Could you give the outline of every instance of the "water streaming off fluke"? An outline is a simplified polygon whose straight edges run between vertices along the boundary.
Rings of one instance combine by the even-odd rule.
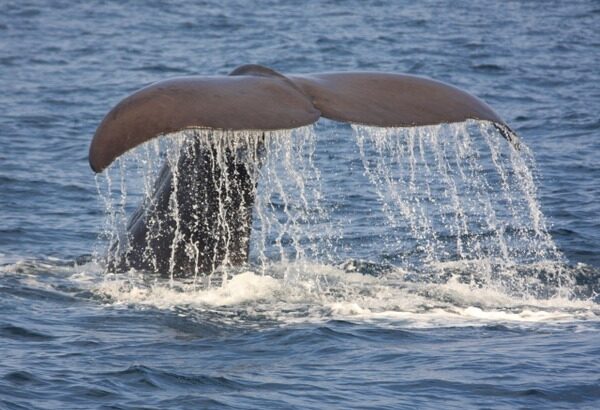
[[[336,265],[346,270],[379,275],[392,271],[401,272],[412,282],[443,282],[453,278],[475,286],[494,286],[510,292],[552,295],[570,282],[562,270],[565,261],[550,236],[536,195],[535,166],[532,154],[522,142],[516,149],[488,122],[469,121],[465,123],[413,128],[339,127],[304,127],[292,131],[234,132],[194,129],[152,140],[121,158],[96,180],[107,214],[103,237],[109,266],[117,266],[132,244],[127,238],[128,218],[139,204],[138,215],[152,209],[161,166],[166,163],[172,173],[173,188],[165,216],[150,220],[151,229],[144,231],[145,241],[151,242],[167,232],[170,251],[165,260],[146,254],[154,270],[173,277],[175,253],[184,252],[189,260],[211,256],[204,269],[186,272],[199,285],[221,283],[239,270],[239,249],[248,244],[237,241],[244,217],[231,216],[237,211],[252,213],[248,269],[264,274],[273,274],[273,266],[294,266],[289,271],[297,272],[298,263]],[[370,201],[378,205],[346,207],[331,200],[331,171],[327,170],[327,139],[340,132],[347,139],[349,160],[363,164],[357,179],[360,192],[337,195],[337,201]],[[209,181],[216,194],[214,212],[203,218],[205,203],[182,203],[200,187],[193,185],[198,159],[182,168],[181,157],[191,158],[199,148],[206,156],[203,166],[238,170],[220,173],[219,180]],[[344,235],[345,227],[358,219],[368,221],[365,228],[373,242],[360,244],[369,253],[357,253],[354,243]],[[220,251],[204,252],[189,232],[196,228],[217,237],[211,244]],[[189,206],[200,207],[193,228],[182,222],[181,212],[190,212]],[[250,207],[236,190],[250,190],[255,199]],[[249,176],[249,184],[241,187],[236,176],[240,169]],[[335,177],[339,178],[347,171],[337,168]]]
[[[485,283],[500,282],[512,290],[528,286],[528,281],[542,269],[545,280],[560,286],[565,280],[560,269],[563,258],[549,234],[536,194],[534,159],[528,148],[521,141],[517,147],[507,142],[493,126],[486,122],[469,121],[461,124],[445,124],[429,127],[390,129],[355,126],[354,130],[365,173],[374,187],[389,227],[386,233],[386,242],[403,266],[438,277],[452,273],[457,266],[465,267],[471,281]]]

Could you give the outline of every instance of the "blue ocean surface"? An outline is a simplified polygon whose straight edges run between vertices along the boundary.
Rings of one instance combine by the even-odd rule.
[[[0,1],[0,361],[0,409],[167,409],[212,408],[258,409],[539,408],[600,408],[600,4],[596,0],[552,1],[255,1],[94,1]],[[344,71],[379,71],[415,74],[452,84],[486,101],[517,132],[522,145],[518,150],[487,125],[478,122],[411,129],[379,129],[325,121],[292,133],[274,133],[258,186],[250,265],[184,280],[140,272],[110,273],[104,262],[111,241],[144,194],[145,185],[165,156],[144,162],[145,148],[129,154],[105,173],[95,176],[88,164],[89,143],[101,119],[120,100],[137,89],[165,78],[190,75],[223,75],[247,63],[261,64],[285,73]],[[177,144],[181,136],[163,138],[155,147]]]

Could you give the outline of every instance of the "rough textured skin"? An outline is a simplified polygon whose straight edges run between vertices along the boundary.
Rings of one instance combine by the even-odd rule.
[[[132,268],[139,270],[159,272],[165,275],[186,276],[211,273],[222,264],[240,265],[247,261],[249,250],[249,242],[255,193],[255,188],[245,162],[239,160],[234,153],[227,153],[224,166],[216,162],[214,152],[196,142],[192,142],[181,150],[176,181],[168,164],[164,164],[157,179],[152,200],[140,205],[128,223],[128,243],[118,244],[122,249],[110,253],[117,258],[108,262],[110,270],[126,271]],[[171,196],[175,194],[179,224],[176,223],[171,203]],[[220,189],[219,182],[224,175],[227,179],[228,190]],[[179,239],[174,243],[176,233]]]

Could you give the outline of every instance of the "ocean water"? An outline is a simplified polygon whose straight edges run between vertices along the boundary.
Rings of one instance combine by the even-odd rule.
[[[113,2],[1,1],[0,9],[0,279],[0,409],[327,408],[597,408],[600,404],[600,120],[600,6],[596,1],[410,2],[372,1],[242,2]],[[521,149],[515,149],[486,124],[476,122],[415,129],[376,129],[326,121],[289,133],[274,133],[259,178],[249,266],[181,280],[136,272],[106,273],[104,262],[108,244],[141,199],[161,157],[144,162],[154,146],[141,147],[98,177],[88,168],[88,143],[102,118],[122,97],[150,83],[174,76],[224,74],[247,62],[263,64],[285,73],[370,70],[417,74],[448,82],[483,98],[519,134]],[[189,135],[165,136],[156,146],[179,146]]]

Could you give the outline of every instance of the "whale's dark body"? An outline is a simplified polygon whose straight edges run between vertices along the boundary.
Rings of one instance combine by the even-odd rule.
[[[406,127],[458,122],[475,119],[493,122],[506,138],[512,141],[513,135],[509,128],[489,106],[472,95],[449,85],[421,77],[383,73],[330,73],[287,77],[263,66],[247,65],[234,70],[229,76],[201,77],[183,77],[157,83],[140,90],[123,100],[108,113],[98,128],[90,146],[90,166],[99,173],[124,152],[157,136],[187,129],[204,128],[219,130],[275,130],[296,128],[316,122],[321,117],[346,122],[385,127]],[[211,272],[223,263],[238,265],[247,261],[253,206],[256,186],[247,162],[241,161],[235,152],[228,153],[225,160],[216,165],[211,145],[192,142],[181,151],[175,174],[165,163],[156,182],[152,200],[140,206],[128,224],[129,242],[109,265],[112,269],[121,270],[132,268],[179,275]],[[176,217],[172,208],[173,194],[178,208]],[[229,182],[226,187],[217,183],[225,177]]]
[[[220,156],[213,149],[191,139],[180,151],[175,174],[167,162],[163,165],[158,175],[152,198],[139,206],[129,222],[127,229],[129,238],[124,248],[111,263],[111,268],[121,271],[131,269],[168,273],[179,276],[213,271],[224,262],[234,265],[241,265],[248,259],[249,243],[255,187],[247,162],[240,159],[232,151]],[[223,188],[222,181],[227,181],[227,189]],[[173,204],[177,205],[177,213],[173,209]]]

